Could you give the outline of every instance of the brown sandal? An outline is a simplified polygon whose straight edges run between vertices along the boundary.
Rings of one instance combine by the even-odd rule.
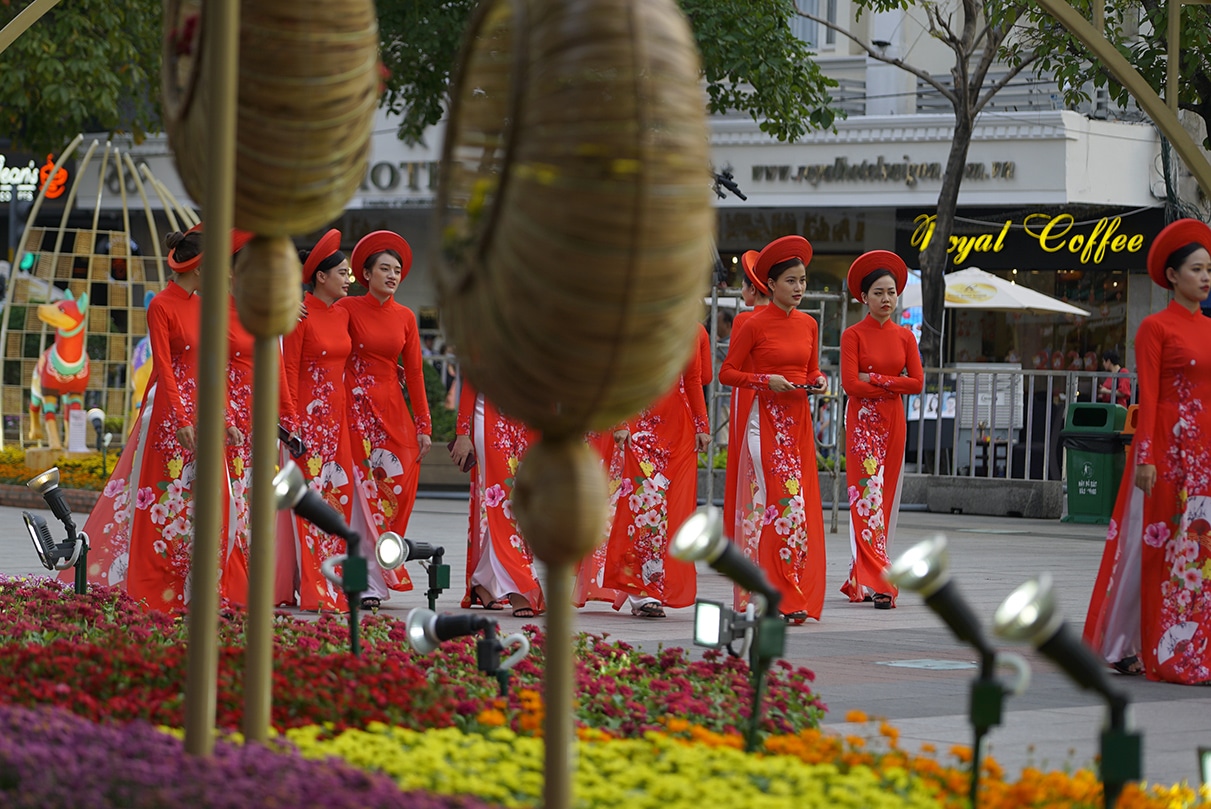
[[[651,601],[644,603],[638,607],[632,608],[632,615],[636,617],[654,619],[659,619],[667,617],[663,607],[659,602]]]

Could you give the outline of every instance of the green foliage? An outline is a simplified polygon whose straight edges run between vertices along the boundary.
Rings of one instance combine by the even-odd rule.
[[[119,3],[108,0],[73,0],[57,5],[33,25],[0,56],[0,132],[13,140],[15,146],[39,152],[58,152],[77,132],[102,130],[131,132],[139,139],[146,130],[158,128],[161,9],[160,0],[131,0]],[[0,4],[0,27],[9,23],[28,3],[6,0]]]
[[[1105,38],[1132,64],[1153,90],[1164,98],[1167,79],[1167,25],[1169,4],[1150,0],[1110,0],[1105,3]],[[1105,88],[1114,102],[1124,106],[1131,100],[1127,89],[1080,43],[1057,21],[1036,9],[1033,38],[1043,49],[1044,55],[1037,64],[1038,73],[1054,73],[1069,105],[1089,101],[1085,88],[1090,81],[1096,88]],[[1204,5],[1185,5],[1181,8],[1179,107],[1196,112],[1211,127],[1211,9]],[[1075,0],[1070,4],[1087,19],[1093,18],[1091,0]],[[1204,148],[1211,148],[1211,136],[1203,140]]]
[[[762,129],[780,140],[794,141],[813,129],[832,127],[835,115],[828,89],[837,83],[822,75],[804,44],[793,36],[787,23],[794,10],[794,0],[679,0],[689,19],[702,56],[710,112],[741,111],[760,121]],[[411,0],[381,0],[377,5],[382,36],[382,59],[389,73],[382,104],[403,117],[398,133],[405,142],[418,143],[426,127],[439,121],[445,109],[448,83],[472,9],[477,5],[473,0],[450,0],[440,3]]]

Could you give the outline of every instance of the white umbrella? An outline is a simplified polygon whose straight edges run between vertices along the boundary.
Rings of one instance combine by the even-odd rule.
[[[1088,316],[1090,312],[1057,299],[976,268],[969,268],[945,275],[945,290],[944,307],[950,309],[963,309],[1061,313]],[[905,309],[922,305],[922,285],[914,284],[906,287],[900,299],[900,306]]]

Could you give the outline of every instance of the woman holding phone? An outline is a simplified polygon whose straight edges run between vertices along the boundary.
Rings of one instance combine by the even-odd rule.
[[[754,263],[754,276],[769,289],[771,304],[754,312],[733,334],[727,357],[719,373],[720,383],[756,392],[748,412],[733,412],[731,418],[745,425],[740,443],[728,450],[729,479],[736,481],[735,506],[725,517],[728,532],[747,556],[757,561],[783,596],[780,608],[786,621],[801,625],[809,617],[820,619],[825,583],[825,550],[814,437],[808,394],[828,392],[828,381],[818,368],[818,326],[814,318],[796,309],[806,289],[806,267],[812,256],[811,244],[801,236],[784,236],[765,246]],[[747,593],[736,591],[737,607],[747,602]]]
[[[913,332],[893,322],[898,297],[907,282],[907,265],[897,254],[880,249],[861,255],[851,266],[846,282],[851,295],[868,307],[868,315],[842,334],[841,380],[848,398],[846,414],[846,474],[850,513],[851,570],[841,589],[852,602],[873,602],[875,609],[892,609],[897,591],[883,576],[888,563],[887,550],[895,530],[899,501],[899,484],[903,465],[906,424],[902,395],[921,393],[923,386],[923,368]]]

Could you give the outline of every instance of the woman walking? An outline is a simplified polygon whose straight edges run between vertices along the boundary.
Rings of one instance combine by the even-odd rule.
[[[546,610],[541,587],[533,567],[533,555],[521,534],[512,511],[512,494],[516,472],[535,436],[525,425],[502,414],[464,379],[462,383],[455,438],[450,450],[453,461],[472,475],[468,534],[467,589],[462,601],[464,609],[478,604],[489,611],[511,606],[514,617],[531,618]]]
[[[1200,305],[1211,292],[1211,229],[1202,222],[1183,218],[1165,228],[1152,243],[1146,264],[1153,282],[1174,293],[1167,308],[1142,320],[1135,342],[1139,405],[1137,428],[1132,446],[1134,468],[1129,464],[1121,486],[1087,620],[1085,636],[1090,645],[1123,673],[1143,672],[1149,679],[1184,684],[1211,683],[1211,513],[1211,430],[1205,409],[1211,405],[1211,320],[1203,316]]]
[[[809,241],[799,236],[786,236],[769,243],[760,253],[754,265],[754,276],[770,290],[771,304],[755,312],[733,332],[729,353],[719,373],[720,383],[756,392],[750,410],[732,415],[745,425],[741,440],[729,449],[728,465],[737,464],[733,475],[736,482],[734,510],[726,516],[728,531],[746,555],[758,562],[784,597],[780,606],[786,621],[800,625],[809,617],[820,619],[825,583],[825,548],[809,393],[827,393],[828,380],[818,369],[818,325],[812,317],[796,309],[806,288],[806,267],[813,255]],[[737,590],[737,607],[747,602],[747,594]]]
[[[327,503],[350,523],[355,496],[352,446],[346,420],[345,368],[351,349],[348,310],[335,304],[347,295],[350,281],[349,262],[340,250],[341,232],[332,228],[309,250],[299,251],[303,262],[304,304],[306,315],[283,341],[284,379],[296,408],[296,429],[303,438],[307,453],[299,459],[302,472]],[[348,606],[343,592],[321,574],[321,564],[328,558],[345,552],[344,539],[324,533],[306,520],[290,515],[290,537],[297,540],[300,610],[347,612]]]
[[[175,274],[163,291],[152,299],[147,314],[153,366],[149,389],[155,387],[146,445],[142,452],[130,538],[127,589],[131,596],[155,610],[168,611],[184,607],[190,600],[189,586],[194,526],[193,484],[195,477],[196,366],[199,350],[201,305],[197,293],[200,288],[202,225],[195,226],[187,233],[170,233],[166,238],[169,266]],[[232,254],[252,237],[239,231],[233,232]]]
[[[355,481],[367,497],[375,538],[363,550],[371,564],[370,594],[361,600],[366,609],[376,609],[389,590],[406,591],[413,587],[403,566],[382,572],[373,561],[378,532],[393,531],[404,536],[416,498],[420,463],[431,447],[431,422],[424,382],[421,343],[414,313],[394,300],[395,291],[412,265],[412,250],[402,237],[390,231],[375,231],[362,238],[354,248],[351,263],[356,279],[366,286],[368,295],[344,298],[336,304],[348,314],[351,349],[346,368],[346,384]],[[406,385],[411,411],[400,384]]]
[[[907,265],[897,254],[879,249],[861,255],[851,266],[846,280],[850,294],[868,308],[868,316],[843,332],[841,360],[842,385],[848,397],[846,416],[846,471],[850,517],[851,569],[841,589],[852,602],[872,601],[876,609],[893,609],[897,590],[883,576],[888,564],[888,547],[894,534],[898,512],[906,430],[903,394],[919,394],[923,388],[923,369],[913,332],[893,322],[899,295],[907,282]]]

